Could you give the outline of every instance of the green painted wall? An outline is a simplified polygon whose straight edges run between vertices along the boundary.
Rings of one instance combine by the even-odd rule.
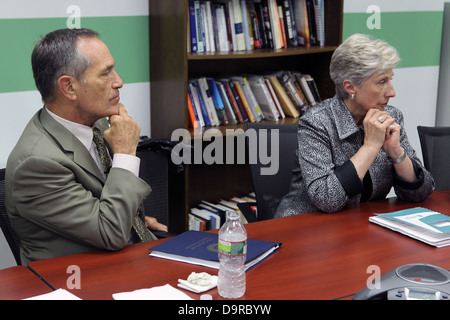
[[[355,33],[363,33],[372,35],[375,38],[383,39],[395,47],[398,51],[402,60],[398,66],[400,68],[404,68],[426,66],[435,66],[439,65],[440,55],[440,48],[442,31],[443,11],[436,11],[386,12],[380,11],[381,29],[368,29],[366,25],[367,20],[371,15],[367,13],[344,13],[343,40]]]
[[[50,31],[66,27],[67,18],[37,18],[35,19],[0,19],[0,93],[35,90],[34,81],[32,75],[30,58],[35,42]],[[120,16],[116,17],[83,17],[81,27],[91,28],[100,33],[102,39],[108,46],[116,62],[117,71],[125,83],[149,82],[149,45],[148,16]]]

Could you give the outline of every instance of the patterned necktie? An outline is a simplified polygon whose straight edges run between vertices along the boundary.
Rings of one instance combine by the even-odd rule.
[[[133,228],[137,235],[141,243],[142,242],[147,242],[153,240],[152,234],[148,228],[147,228],[142,220],[139,216],[140,215],[136,215],[133,222]]]
[[[104,142],[104,139],[99,129],[94,127],[93,130],[93,140],[96,145],[102,166],[103,166],[105,174],[108,174],[111,168],[112,164],[110,157],[107,151],[106,146]],[[141,218],[137,214],[133,221],[133,227],[138,237],[141,242],[145,242],[153,240],[152,234],[145,225]]]
[[[100,160],[104,170],[104,174],[108,174],[111,168],[112,164],[109,154],[108,154],[106,146],[102,134],[98,128],[94,127],[93,130],[93,140],[96,145]]]

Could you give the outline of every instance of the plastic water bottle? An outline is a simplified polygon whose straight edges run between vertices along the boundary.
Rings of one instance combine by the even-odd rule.
[[[234,299],[242,297],[244,295],[246,288],[246,284],[245,265],[247,249],[247,233],[243,225],[240,220],[240,213],[233,211],[228,211],[226,221],[219,231],[218,252],[220,264],[218,276],[218,291],[219,295],[225,298]]]

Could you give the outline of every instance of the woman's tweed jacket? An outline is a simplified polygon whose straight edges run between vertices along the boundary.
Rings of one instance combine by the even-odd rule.
[[[355,168],[350,159],[362,146],[364,139],[364,130],[358,127],[350,112],[342,100],[335,96],[307,110],[299,120],[297,157],[289,192],[280,202],[275,217],[279,217],[315,211],[334,212],[341,210],[346,206],[364,201],[385,198],[393,186],[398,198],[411,202],[420,202],[426,199],[434,189],[434,180],[429,172],[424,168],[410,144],[404,129],[404,119],[400,110],[389,105],[385,109],[401,127],[400,142],[405,151],[412,161],[418,179],[411,183],[401,180],[396,174],[391,161],[381,148],[362,183],[359,179]]]

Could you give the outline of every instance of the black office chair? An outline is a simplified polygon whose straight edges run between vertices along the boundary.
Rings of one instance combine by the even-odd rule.
[[[146,215],[154,217],[161,223],[167,225],[168,229],[171,230],[169,215],[169,166],[172,164],[170,160],[170,152],[174,145],[173,142],[164,140],[151,140],[142,136],[137,151],[137,155],[141,160],[139,177],[150,185],[152,189],[151,193],[144,201],[144,207]],[[171,232],[167,232],[151,231],[159,238],[164,238],[176,235]],[[181,171],[184,168],[176,168]]]
[[[246,131],[251,130],[255,130],[259,143],[261,130],[267,130],[267,153],[270,157],[272,150],[271,139],[271,135],[276,132],[271,130],[278,130],[279,138],[279,162],[278,171],[274,174],[267,175],[261,174],[261,169],[268,166],[261,163],[258,155],[256,163],[250,163],[250,167],[256,198],[257,206],[258,220],[265,220],[273,218],[277,208],[282,198],[288,193],[292,175],[292,171],[295,165],[295,161],[297,145],[297,132],[298,124],[292,124],[291,125],[283,124],[250,123],[245,123]],[[249,161],[251,161],[251,157],[250,153],[252,149],[250,145],[251,142],[247,135],[247,148],[249,155]]]
[[[17,235],[13,229],[10,223],[9,217],[6,210],[5,201],[5,168],[0,169],[0,224],[1,228],[16,261],[17,265],[21,265],[20,254],[20,241]]]
[[[424,165],[426,169],[430,171],[434,178],[436,186],[436,190],[441,191],[450,190],[450,127],[433,127],[417,126],[422,152]]]

